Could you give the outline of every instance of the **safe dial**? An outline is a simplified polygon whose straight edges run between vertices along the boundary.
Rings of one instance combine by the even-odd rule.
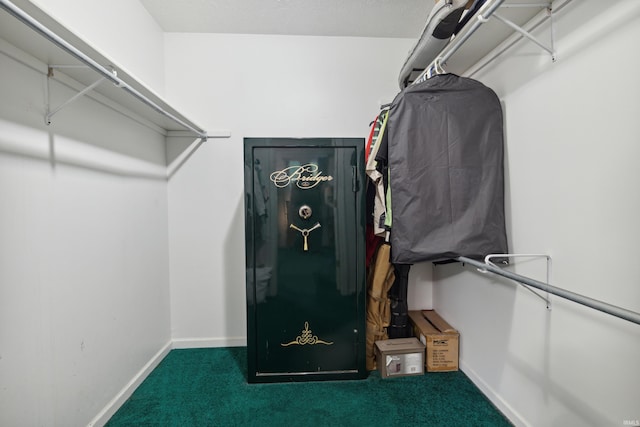
[[[300,207],[298,212],[300,217],[305,220],[311,217],[312,215],[312,210],[308,205],[304,205]]]

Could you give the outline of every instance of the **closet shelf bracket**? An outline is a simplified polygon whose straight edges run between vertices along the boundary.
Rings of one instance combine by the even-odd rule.
[[[545,254],[489,254],[484,259],[486,264],[498,268],[502,268],[491,261],[494,258],[546,258],[546,284],[551,283],[552,261],[552,256]],[[525,283],[517,282],[519,284],[539,298],[545,301],[547,310],[551,310],[551,302],[548,290],[542,295],[534,290],[533,288]],[[478,268],[478,271],[482,273],[489,273],[486,268]]]
[[[464,264],[468,264],[474,266],[480,271],[484,273],[492,273],[535,288],[602,312],[627,321],[640,325],[640,313],[636,312],[576,293],[524,276],[517,274],[495,266],[493,263],[481,262],[471,258],[460,256],[455,259]]]
[[[144,109],[143,117],[164,131],[175,130],[176,125],[190,131],[203,141],[208,139],[207,132],[183,116],[140,82],[122,70],[122,76],[116,76],[110,66],[102,66],[112,61],[94,49],[79,37],[68,30],[48,15],[32,2],[23,1],[31,12],[30,14],[9,0],[0,0],[0,8],[61,50],[92,70],[137,100],[135,104],[115,93],[120,91],[104,90],[109,93],[105,95],[100,87],[100,94],[106,97],[108,101],[128,109],[133,108],[136,113],[142,103],[148,108]],[[58,57],[60,52],[51,50],[46,46],[42,52],[38,49],[32,48],[35,41],[30,34],[25,34],[24,40],[16,39],[16,47],[23,50],[45,64],[53,62],[50,57]],[[0,18],[0,39],[5,33],[4,14]],[[82,68],[79,66],[58,66],[66,68]],[[90,89],[84,89],[81,94],[87,94]],[[45,117],[45,121],[50,121],[51,116]],[[80,95],[75,95],[73,100],[77,99]],[[149,108],[154,113],[149,115]],[[95,81],[90,87],[99,83]],[[69,100],[64,105],[74,101]],[[48,99],[44,102],[48,105]],[[156,117],[158,113],[162,117]],[[52,113],[48,110],[47,115]]]
[[[534,36],[530,32],[526,30],[499,14],[494,12],[492,16],[509,27],[522,35],[546,51],[551,55],[552,62],[556,62],[555,42],[554,44],[555,33],[553,19],[553,14],[551,5],[546,5],[547,13],[550,19],[551,33],[551,46],[549,47],[542,43]],[[531,7],[539,7],[537,6],[531,5]],[[479,20],[481,17],[479,15]]]
[[[55,108],[51,110],[50,101],[50,79],[54,77],[54,69],[65,68],[85,68],[89,69],[89,67],[83,66],[50,65],[48,69],[46,84],[47,88],[46,110],[45,119],[45,124],[50,126],[52,117],[64,108],[89,92],[106,80],[106,77],[102,77],[79,92]],[[116,74],[115,70],[111,71],[115,76]]]
[[[476,20],[470,21],[470,25],[465,26],[465,29],[451,39],[449,44],[440,52],[435,60],[431,62],[413,82],[412,84],[416,84],[424,81],[436,66],[436,61],[439,61],[441,65],[446,63],[449,58],[477,31],[479,27],[486,23],[494,16],[501,22],[502,22],[524,37],[532,41],[550,54],[553,62],[556,62],[555,39],[555,31],[553,17],[553,7],[551,1],[542,3],[521,3],[511,4],[505,3],[505,0],[494,0],[491,2],[488,1],[480,10],[476,16]],[[529,32],[518,25],[498,14],[496,12],[500,7],[509,8],[521,7],[546,9],[546,13],[550,21],[550,33],[551,45],[547,46],[541,42]],[[568,0],[560,6],[562,7],[572,0]]]

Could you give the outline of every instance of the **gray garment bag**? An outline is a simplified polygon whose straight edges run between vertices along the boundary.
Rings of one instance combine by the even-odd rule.
[[[391,197],[392,223],[391,232],[392,262],[407,264],[425,261],[445,261],[461,256],[479,259],[491,253],[507,253],[504,207],[503,117],[499,99],[493,91],[478,81],[451,74],[442,74],[406,88],[394,100],[390,109],[388,125],[388,162]]]

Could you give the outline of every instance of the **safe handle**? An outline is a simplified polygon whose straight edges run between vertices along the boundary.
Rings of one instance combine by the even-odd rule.
[[[301,229],[293,224],[290,224],[290,228],[300,232],[302,234],[303,238],[303,251],[308,251],[308,242],[307,238],[310,232],[316,229],[321,227],[320,223],[316,223],[314,226],[309,229]]]

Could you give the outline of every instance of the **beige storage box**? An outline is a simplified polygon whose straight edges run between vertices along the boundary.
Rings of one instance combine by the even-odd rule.
[[[400,338],[376,341],[375,344],[376,361],[378,369],[382,378],[397,377],[424,374],[424,366],[425,346],[414,337],[410,338]]]
[[[413,325],[414,333],[426,347],[426,356],[425,360],[427,372],[435,372],[458,371],[459,347],[459,333],[440,316],[433,310],[424,310],[422,311],[409,311],[409,317]]]

